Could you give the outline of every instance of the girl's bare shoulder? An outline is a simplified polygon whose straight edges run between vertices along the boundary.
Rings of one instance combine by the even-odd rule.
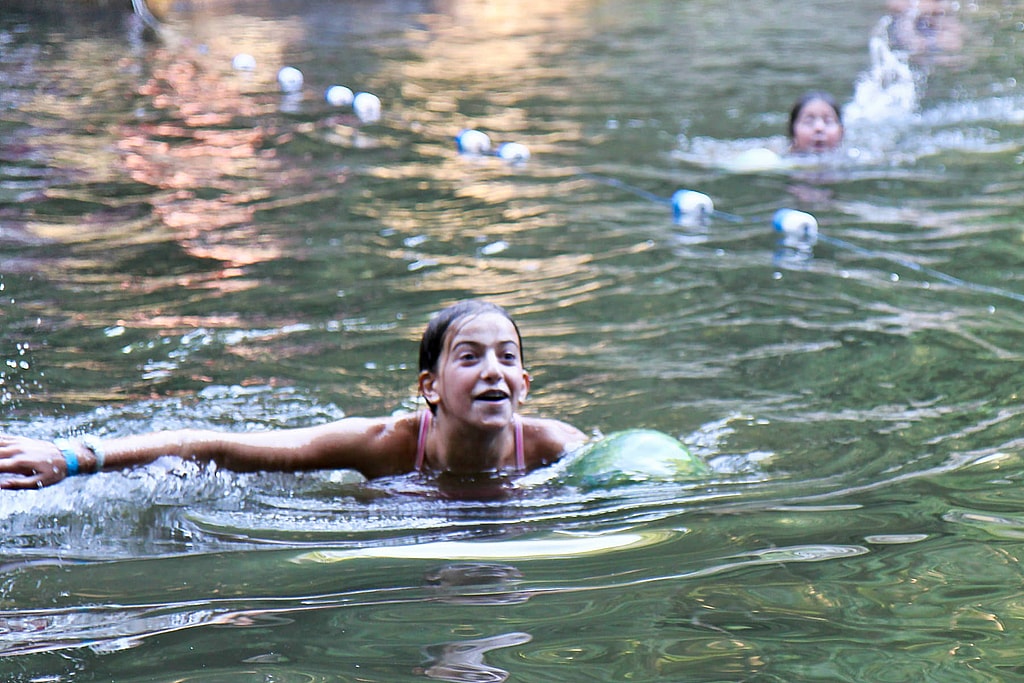
[[[419,413],[402,413],[397,415],[378,417],[345,417],[319,426],[314,429],[322,436],[343,439],[356,439],[368,445],[378,442],[388,443],[394,440],[405,440],[408,436],[417,434],[420,417]]]
[[[520,418],[523,425],[525,447],[528,459],[534,467],[550,463],[556,460],[568,452],[584,444],[587,440],[587,436],[577,428],[565,422],[556,419],[524,416]]]
[[[350,467],[361,471],[371,477],[402,473],[412,470],[414,463],[420,416],[417,412],[391,416],[367,418],[363,417],[348,417],[316,427],[316,440],[322,449],[330,453],[334,466]]]

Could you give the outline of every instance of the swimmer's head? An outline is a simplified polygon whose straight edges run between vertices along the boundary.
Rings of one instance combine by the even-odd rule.
[[[515,329],[522,358],[522,338],[518,327],[508,312],[500,306],[489,302],[471,299],[458,302],[444,309],[433,316],[423,334],[420,343],[419,372],[433,372],[437,370],[437,366],[443,351],[448,331],[459,321],[486,313],[495,313],[507,319]]]
[[[458,334],[472,319],[487,315],[496,315],[507,320],[515,334],[515,341],[518,346],[518,363],[521,368],[525,363],[522,338],[519,328],[507,310],[493,303],[472,299],[458,302],[440,311],[432,317],[423,334],[420,342],[419,365],[421,388],[423,393],[423,380],[425,376],[437,374],[440,370],[439,365],[451,337]],[[432,412],[436,412],[437,406],[428,400],[428,405]],[[528,376],[522,370],[527,389],[529,382]]]
[[[840,107],[832,95],[822,91],[810,91],[802,96],[794,105],[791,111],[789,122],[789,134],[791,142],[791,151],[799,153],[820,153],[835,150],[842,142],[844,132]]]

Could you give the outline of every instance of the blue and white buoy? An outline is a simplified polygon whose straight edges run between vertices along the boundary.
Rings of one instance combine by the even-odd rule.
[[[677,221],[685,219],[707,219],[714,211],[714,203],[708,195],[693,190],[681,189],[672,194],[671,201],[674,215]]]
[[[348,87],[340,85],[330,85],[325,92],[325,100],[333,106],[338,107],[348,106],[352,104],[354,99],[353,91]]]
[[[245,53],[240,53],[235,56],[232,61],[232,68],[238,71],[253,71],[256,66],[256,60],[252,55]]]
[[[782,234],[786,239],[801,242],[812,246],[817,240],[818,232],[818,223],[814,216],[808,213],[791,209],[784,208],[777,210],[773,217],[773,225],[776,231]]]
[[[365,123],[372,123],[378,121],[381,117],[382,104],[379,97],[369,92],[360,92],[355,94],[352,103],[353,109],[358,118]]]
[[[278,82],[283,92],[288,93],[294,93],[299,91],[303,88],[304,79],[302,73],[298,68],[287,66],[280,69],[278,73]]]
[[[524,163],[530,159],[530,150],[524,144],[513,142],[500,144],[496,152],[497,156],[506,161],[513,163]]]
[[[474,129],[464,129],[455,138],[458,151],[465,154],[480,155],[489,153],[491,149],[491,141],[489,136],[484,132]]]

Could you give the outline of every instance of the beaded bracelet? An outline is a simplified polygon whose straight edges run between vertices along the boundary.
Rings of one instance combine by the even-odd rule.
[[[83,435],[80,439],[83,445],[93,453],[95,460],[95,464],[92,473],[97,473],[102,472],[105,462],[105,452],[102,447],[100,439],[92,435]]]
[[[79,474],[79,463],[77,454],[76,454],[70,441],[64,438],[59,438],[54,441],[54,445],[58,448],[65,460],[66,468],[66,476],[71,477]]]

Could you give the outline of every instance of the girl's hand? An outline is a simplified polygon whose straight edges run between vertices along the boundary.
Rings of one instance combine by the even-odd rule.
[[[0,489],[23,489],[40,488],[60,482],[66,477],[67,465],[64,457],[56,445],[51,442],[0,433],[0,475],[14,475],[12,476],[0,476]]]

